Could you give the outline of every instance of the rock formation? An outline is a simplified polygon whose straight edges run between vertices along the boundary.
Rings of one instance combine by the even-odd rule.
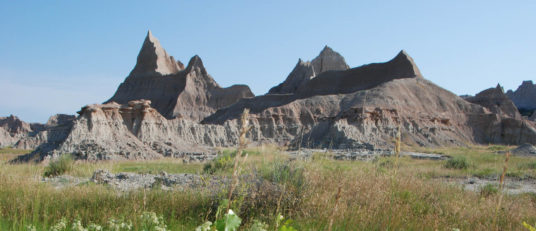
[[[167,118],[181,117],[190,119],[194,121],[199,121],[221,108],[226,107],[236,102],[240,99],[254,96],[248,86],[244,85],[236,85],[226,88],[221,88],[207,72],[200,57],[196,55],[189,62],[186,68],[176,62],[160,45],[157,39],[149,31],[138,57],[137,64],[125,81],[121,84],[115,94],[108,102],[115,102],[121,104],[126,104],[130,101],[144,99],[152,101],[151,106]]]
[[[315,73],[319,74],[328,71],[343,71],[349,69],[349,67],[346,63],[344,57],[327,46],[324,47],[324,48],[316,58],[311,61]]]
[[[58,114],[49,118],[48,122],[45,124],[33,123],[29,124],[19,119],[15,116],[5,117],[0,117],[0,143],[0,147],[10,146],[17,149],[25,149],[29,150],[37,148],[40,145],[49,142],[57,142],[58,139],[62,139],[62,135],[57,135],[62,133],[65,135],[69,130],[75,117],[71,115]]]
[[[194,56],[185,68],[172,59],[160,46],[158,41],[149,33],[142,48],[135,68],[120,86],[115,94],[107,103],[84,106],[76,119],[52,118],[44,131],[38,132],[39,140],[47,140],[31,153],[14,161],[41,161],[66,153],[72,153],[76,158],[89,160],[152,159],[168,156],[184,158],[188,161],[201,161],[214,158],[216,151],[213,147],[235,146],[238,138],[238,120],[243,109],[250,108],[250,123],[253,127],[248,136],[255,143],[274,143],[296,147],[364,150],[368,153],[390,153],[393,146],[392,139],[400,129],[403,142],[408,145],[424,146],[465,145],[472,143],[520,144],[525,143],[536,144],[536,124],[521,117],[510,100],[504,94],[502,88],[489,89],[465,100],[423,78],[413,59],[403,50],[386,63],[375,63],[349,69],[341,55],[327,47],[311,62],[300,61],[285,81],[265,95],[254,97],[247,86],[236,86],[221,88],[207,72],[199,56]],[[7,129],[0,127],[0,138],[6,135]]]
[[[288,76],[285,81],[274,87],[269,90],[268,94],[290,94],[295,92],[299,87],[307,82],[311,79],[315,77],[315,72],[313,66],[310,62],[305,62],[299,59],[295,67],[292,71]]]
[[[136,65],[132,71],[131,70],[130,76],[137,77],[152,76],[162,76],[166,75],[175,74],[184,69],[184,65],[179,61],[175,61],[173,57],[168,55],[166,51],[162,48],[158,39],[153,36],[150,30],[149,30],[146,37],[138,56]]]
[[[254,127],[252,134],[253,139],[313,147],[367,149],[383,149],[392,147],[392,139],[400,126],[405,143],[423,146],[454,145],[463,145],[467,143],[495,143],[516,144],[522,142],[536,143],[536,131],[533,124],[526,123],[515,116],[499,115],[479,105],[472,104],[424,79],[411,57],[402,50],[395,58],[388,62],[371,64],[343,71],[331,71],[322,73],[311,79],[296,89],[294,93],[284,94],[270,94],[240,101],[232,106],[220,110],[204,120],[204,124],[221,124],[227,121],[237,119],[243,108],[250,108]]]
[[[498,84],[496,88],[490,88],[479,93],[473,97],[467,97],[466,100],[472,103],[480,105],[488,109],[492,112],[500,115],[504,115],[516,119],[522,119],[522,117],[514,103],[505,95],[502,87]]]
[[[343,71],[349,69],[349,68],[344,59],[340,54],[334,51],[329,47],[325,46],[318,56],[310,62],[309,61],[305,62],[300,59],[295,67],[284,82],[273,88],[269,90],[269,94],[286,94],[293,93],[300,87],[306,83],[317,75],[327,71]]]
[[[35,123],[30,124],[25,122],[21,120],[17,117],[13,115],[8,116],[10,117],[0,117],[0,147],[5,147],[10,146],[15,148],[19,148],[26,149],[27,147],[22,146],[18,145],[19,141],[24,139],[31,135],[36,133],[44,129],[44,125]],[[32,146],[31,148],[36,146]]]
[[[534,156],[536,156],[536,147],[533,146],[533,145],[526,143],[525,143],[516,148],[511,150],[511,153],[515,155]]]
[[[533,82],[529,80],[530,81],[523,81],[516,91],[509,90],[506,94],[515,104],[520,111],[525,115],[529,115],[532,111],[536,110],[536,86]]]
[[[531,117],[530,115],[529,120],[534,121],[536,121],[536,111],[533,111]]]
[[[40,161],[58,156],[64,153],[72,153],[77,159],[92,160],[156,159],[166,156],[184,158],[188,160],[200,161],[213,158],[217,152],[209,147],[228,146],[236,144],[236,139],[238,132],[238,127],[235,122],[228,123],[223,126],[213,125],[201,125],[187,119],[179,118],[168,120],[150,106],[151,102],[147,100],[134,100],[125,105],[121,105],[114,102],[100,105],[89,105],[82,108],[78,117],[72,123],[72,127],[67,133],[57,132],[55,142],[50,141],[38,147],[35,151],[28,155],[20,157],[17,161]]]

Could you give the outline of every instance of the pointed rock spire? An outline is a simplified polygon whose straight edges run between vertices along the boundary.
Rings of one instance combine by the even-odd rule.
[[[313,67],[316,74],[319,74],[326,71],[331,71],[346,70],[350,68],[346,63],[344,57],[326,45],[317,57],[311,61]]]
[[[137,62],[136,65],[130,74],[130,75],[135,77],[140,76],[165,75],[174,74],[183,69],[179,64],[173,57],[168,55],[166,51],[162,47],[158,39],[154,37],[151,31],[149,30],[137,58]]]
[[[397,56],[390,61],[388,62],[391,63],[400,73],[398,74],[403,75],[415,77],[422,77],[422,75],[419,69],[415,63],[413,59],[406,51],[402,50],[397,54]]]
[[[187,73],[198,70],[198,71],[204,75],[206,75],[208,74],[204,66],[201,58],[197,55],[194,55],[190,60],[185,70],[186,70]]]
[[[299,58],[298,62],[292,71],[285,80],[285,81],[269,90],[268,94],[288,94],[293,93],[302,85],[307,82],[315,76],[315,72],[313,66],[310,62],[304,62]]]

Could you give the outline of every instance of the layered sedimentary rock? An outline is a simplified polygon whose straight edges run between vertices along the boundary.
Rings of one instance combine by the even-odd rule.
[[[149,33],[138,59],[138,64],[107,103],[84,106],[76,119],[52,118],[46,130],[39,132],[47,142],[40,145],[33,153],[21,157],[15,161],[44,160],[65,153],[72,153],[76,158],[89,160],[152,159],[168,156],[184,158],[188,160],[206,160],[214,157],[216,146],[235,146],[238,139],[238,120],[244,109],[250,109],[250,124],[254,127],[247,136],[255,143],[274,143],[297,147],[370,150],[368,151],[390,151],[393,146],[392,139],[400,129],[404,144],[422,146],[465,145],[472,143],[536,144],[536,123],[522,118],[500,88],[490,89],[466,100],[426,80],[412,58],[403,50],[386,63],[375,63],[349,69],[341,55],[326,47],[312,62],[300,61],[284,82],[270,90],[268,94],[254,97],[247,86],[237,86],[222,88],[208,75],[199,56],[194,56],[185,68],[170,57],[160,46],[156,39]]]
[[[201,125],[187,119],[177,118],[168,120],[150,106],[151,102],[147,100],[136,100],[124,105],[114,103],[91,105],[86,106],[81,109],[80,114],[72,123],[72,127],[67,134],[61,133],[65,137],[59,137],[56,142],[49,142],[40,146],[31,154],[21,157],[17,161],[40,161],[67,153],[73,154],[77,159],[94,160],[154,159],[160,158],[165,156],[189,158],[196,157],[200,160],[213,158],[216,152],[208,147],[226,146],[235,144],[238,128],[233,121],[222,126],[212,125]]]
[[[495,88],[490,88],[483,91],[479,93],[473,97],[467,97],[466,100],[472,103],[480,105],[488,109],[492,112],[501,115],[507,116],[516,119],[522,119],[522,117],[514,103],[504,93],[504,89],[499,85]]]
[[[221,108],[226,107],[236,102],[240,99],[254,96],[248,86],[244,85],[234,85],[227,88],[223,88],[219,86],[206,70],[200,57],[196,55],[189,62],[186,68],[176,62],[160,45],[157,39],[149,32],[138,57],[137,64],[130,74],[120,86],[112,98],[106,102],[115,102],[121,104],[126,104],[130,101],[144,99],[151,101],[151,106],[164,116],[171,119],[176,117],[187,118],[195,121],[199,121]]]
[[[0,117],[0,147],[5,147],[10,146],[15,148],[24,149],[31,149],[37,147],[38,144],[24,145],[23,142],[41,131],[45,130],[46,126],[42,124],[34,123],[28,123],[21,120],[17,117],[13,115],[8,116],[10,117]]]
[[[27,149],[29,150],[34,149],[43,144],[51,142],[56,142],[64,138],[71,128],[72,122],[75,118],[73,115],[57,114],[58,115],[51,116],[46,124],[33,123],[29,124],[21,120],[14,116],[6,117],[8,119],[0,119],[0,123],[4,123],[4,127],[0,127],[0,147],[10,146],[17,149]],[[5,136],[5,130],[9,136]],[[7,127],[11,127],[11,129],[5,128]]]
[[[449,145],[463,145],[469,143],[497,143],[516,144],[522,142],[536,143],[536,131],[533,124],[527,123],[515,115],[511,117],[494,113],[482,106],[470,103],[424,79],[414,61],[406,52],[402,51],[391,61],[366,65],[344,71],[331,71],[323,73],[311,79],[301,86],[292,94],[270,94],[242,100],[228,108],[222,109],[205,119],[202,123],[219,124],[238,118],[240,111],[245,108],[251,109],[253,119],[252,123],[256,129],[252,130],[252,137],[257,140],[267,140],[313,147],[358,148],[375,149],[392,147],[392,139],[400,126],[405,143],[426,146]]]
[[[520,111],[529,113],[536,110],[536,86],[533,82],[529,80],[530,81],[523,81],[522,83],[515,91],[509,90],[506,94],[515,104]]]

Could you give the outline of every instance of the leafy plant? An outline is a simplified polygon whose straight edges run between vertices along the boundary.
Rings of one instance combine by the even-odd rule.
[[[203,171],[208,174],[214,174],[218,172],[222,172],[231,169],[233,166],[233,159],[236,154],[237,153],[224,153],[213,160],[205,164],[203,168]]]
[[[44,176],[47,177],[52,177],[56,176],[61,175],[71,170],[73,165],[74,161],[71,155],[69,154],[63,154],[55,160],[52,160],[46,168],[45,168],[44,172]]]
[[[144,212],[140,217],[140,218],[142,222],[142,230],[147,231],[166,231],[167,227],[162,216],[157,216],[157,214],[153,212]]]
[[[280,214],[279,213],[277,219],[276,223],[276,227],[279,227],[278,231],[296,231],[298,230],[291,226],[292,222],[293,224],[293,220],[289,219],[285,220],[283,216]]]
[[[242,219],[236,215],[232,210],[228,210],[228,212],[221,218],[217,220],[213,223],[209,221],[206,222],[200,226],[196,227],[196,231],[236,231],[240,226]]]
[[[536,226],[535,228],[536,224],[535,226],[532,226],[525,222],[523,222],[523,226],[530,231],[536,231]]]

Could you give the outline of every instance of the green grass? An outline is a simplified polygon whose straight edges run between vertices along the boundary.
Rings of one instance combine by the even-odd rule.
[[[114,172],[128,172],[145,173],[149,173],[156,174],[164,171],[171,174],[180,173],[199,173],[203,165],[199,163],[185,164],[181,161],[170,159],[165,159],[167,160],[144,162],[140,162],[130,161],[120,162],[113,165],[112,170]]]
[[[19,149],[15,149],[7,147],[8,148],[0,148],[0,154],[17,154],[17,155],[30,153],[32,150]]]
[[[52,177],[61,175],[66,173],[72,170],[73,164],[73,157],[69,154],[62,154],[58,159],[51,161],[45,169],[43,175],[46,177]]]
[[[237,195],[233,199],[232,208],[243,220],[244,230],[258,220],[268,224],[273,231],[275,213],[278,208],[285,217],[293,220],[292,226],[300,230],[326,230],[334,207],[337,190],[341,186],[341,193],[338,209],[334,216],[333,230],[451,230],[455,228],[462,230],[496,230],[492,223],[499,194],[495,192],[493,186],[486,186],[479,192],[465,191],[461,188],[443,183],[438,177],[494,176],[502,170],[504,156],[495,153],[496,147],[477,146],[469,148],[443,148],[431,150],[458,158],[463,155],[470,166],[460,169],[444,167],[447,161],[417,160],[402,156],[397,169],[393,157],[384,157],[374,162],[338,161],[323,157],[324,153],[317,153],[312,160],[290,160],[288,156],[279,154],[277,148],[251,148],[243,173],[253,177],[259,177],[266,180],[263,184],[253,185],[243,181],[236,191]],[[145,211],[151,211],[161,215],[171,230],[191,230],[208,220],[213,221],[217,208],[225,197],[226,187],[221,187],[217,193],[203,190],[178,192],[163,191],[159,189],[119,193],[103,185],[89,184],[62,189],[57,189],[39,181],[45,170],[45,165],[26,164],[14,165],[0,163],[0,230],[24,230],[24,225],[33,224],[41,231],[64,218],[71,220],[80,218],[83,224],[95,223],[104,225],[110,217],[132,221],[136,229],[141,228],[140,215]],[[176,158],[150,161],[107,161],[96,163],[77,161],[68,173],[75,176],[88,177],[97,169],[107,169],[113,172],[157,173],[163,171],[170,173],[203,173],[203,164],[198,163],[186,164]],[[521,230],[523,221],[534,224],[536,220],[536,196],[529,194],[519,195],[505,195],[497,221],[500,230]],[[534,175],[533,158],[513,156],[511,160],[509,173],[513,177]],[[214,176],[229,177],[230,171],[214,172]],[[223,154],[232,154],[224,149]]]
[[[453,169],[465,169],[469,168],[470,165],[466,158],[463,156],[457,156],[455,157],[450,159],[446,161],[445,166],[446,168]]]

